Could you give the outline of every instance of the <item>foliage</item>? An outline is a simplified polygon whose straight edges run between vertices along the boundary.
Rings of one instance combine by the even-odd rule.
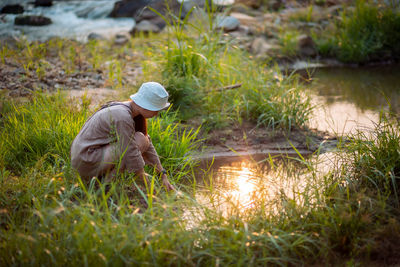
[[[382,114],[380,123],[376,127],[375,131],[371,134],[359,132],[356,136],[353,137],[353,141],[347,146],[351,154],[351,165],[354,175],[353,180],[357,186],[368,188],[384,198],[390,196],[393,205],[397,206],[400,204],[399,199],[400,159],[400,138],[399,133],[400,125],[395,115],[387,114]]]
[[[68,165],[69,161],[69,150],[73,139],[78,133],[89,113],[90,100],[85,95],[81,101],[81,106],[68,100],[60,93],[50,96],[38,93],[29,103],[21,104],[12,104],[4,107],[7,111],[1,121],[1,136],[0,147],[3,152],[0,158],[0,167],[20,174],[32,167],[38,162],[50,164],[52,166],[58,162]],[[196,147],[194,140],[198,132],[194,130],[190,131],[180,130],[176,114],[171,116],[163,115],[163,119],[154,119],[150,121],[149,130],[159,149],[161,157],[173,161],[169,164],[165,162],[166,168],[173,167],[180,170],[185,169],[176,167],[182,162],[184,166],[192,164],[185,154]]]
[[[145,264],[158,265],[269,265],[312,264],[320,260],[329,262],[336,257],[352,259],[379,252],[383,245],[392,250],[400,234],[400,226],[394,211],[397,187],[390,187],[397,178],[399,126],[388,120],[375,130],[375,137],[365,141],[356,136],[346,145],[350,152],[342,151],[337,154],[338,159],[327,174],[318,173],[318,157],[307,159],[301,156],[287,161],[270,160],[271,169],[275,172],[267,178],[287,181],[288,186],[275,194],[263,183],[254,181],[257,186],[252,198],[251,208],[242,209],[239,203],[228,199],[224,204],[224,211],[218,208],[224,193],[214,188],[210,180],[210,193],[204,206],[195,200],[197,185],[191,171],[195,163],[190,157],[190,151],[196,147],[196,131],[187,130],[176,123],[178,114],[170,111],[149,122],[149,131],[154,144],[180,193],[165,193],[156,175],[151,176],[151,184],[144,188],[137,187],[133,175],[121,175],[107,185],[93,178],[88,186],[69,168],[68,149],[70,140],[74,137],[88,114],[86,99],[81,109],[58,94],[49,97],[39,94],[28,103],[3,106],[1,149],[14,161],[1,157],[0,180],[0,261],[2,265],[94,264],[105,265]],[[18,153],[17,146],[28,152],[23,157]],[[260,168],[259,179],[266,179]],[[144,208],[142,198],[148,207]]]
[[[68,162],[69,152],[69,146],[85,120],[89,102],[84,99],[82,107],[82,112],[80,116],[76,116],[76,109],[71,102],[65,101],[59,93],[48,97],[43,94],[38,93],[28,104],[12,104],[6,116],[2,119],[0,149],[5,152],[0,156],[0,166],[18,173],[23,172],[25,168],[34,166],[39,160],[43,160],[51,164],[55,163],[56,159],[61,159]]]
[[[148,171],[150,184],[140,187],[132,174],[119,175],[115,180],[106,185],[94,178],[86,185],[69,166],[69,146],[90,113],[89,100],[85,96],[79,101],[70,101],[58,93],[50,96],[35,93],[25,104],[3,100],[1,107],[0,130],[0,265],[200,265],[239,265],[262,266],[310,265],[349,259],[348,265],[361,258],[383,259],[396,249],[400,234],[398,207],[399,124],[392,117],[382,121],[370,138],[360,134],[350,138],[343,149],[337,153],[338,159],[328,173],[320,173],[317,155],[307,159],[300,155],[281,164],[270,161],[276,179],[293,182],[274,195],[260,180],[273,179],[272,175],[260,171],[254,180],[256,189],[248,209],[242,209],[239,202],[224,198],[226,210],[218,210],[218,202],[224,195],[212,184],[212,173],[205,205],[196,200],[196,191],[200,189],[194,175],[196,162],[191,155],[201,141],[197,140],[198,129],[189,130],[178,123],[190,111],[201,118],[204,127],[216,128],[250,119],[263,127],[290,129],[304,126],[312,109],[309,100],[295,76],[283,77],[278,68],[262,65],[215,30],[212,12],[207,12],[205,30],[189,20],[175,24],[168,18],[176,32],[169,33],[167,43],[151,37],[135,39],[120,48],[112,47],[106,42],[91,42],[85,45],[70,41],[55,39],[45,44],[23,44],[16,50],[6,47],[1,52],[1,62],[11,60],[9,54],[39,78],[46,75],[46,62],[49,54],[55,55],[64,63],[63,68],[70,75],[82,71],[106,72],[109,84],[127,94],[132,93],[123,86],[126,67],[137,63],[143,70],[142,79],[160,80],[167,87],[176,110],[171,110],[149,121],[149,134],[173,183],[181,191],[170,193],[165,192],[155,172]],[[198,27],[199,34],[193,36],[183,31],[188,27]],[[334,40],[325,47],[328,52],[336,44]],[[227,89],[223,86],[241,84],[239,88]],[[288,45],[295,35],[284,37]]]
[[[160,63],[164,68],[160,71],[148,64],[150,68],[146,73],[154,73],[156,78],[160,74],[164,77],[162,82],[170,93],[175,108],[179,108],[180,114],[186,120],[196,116],[201,117],[205,129],[226,127],[233,123],[240,123],[244,120],[250,120],[255,122],[260,126],[267,126],[273,129],[277,127],[289,130],[293,127],[302,127],[308,119],[310,107],[308,96],[301,93],[302,89],[294,77],[287,79],[283,82],[276,81],[275,73],[280,71],[276,68],[268,69],[266,65],[258,65],[248,53],[232,44],[230,40],[225,38],[220,31],[215,29],[215,21],[216,17],[212,7],[198,14],[198,18],[179,23],[170,18],[163,17],[165,21],[171,24],[172,31],[168,32],[166,45],[160,47],[160,52],[164,56],[164,60],[155,55],[151,58]],[[241,83],[240,89],[224,90],[223,87]],[[185,26],[189,31],[182,31]]]
[[[392,57],[397,58],[400,54],[398,44],[400,40],[400,15],[398,11],[390,6],[380,5],[373,4],[363,0],[358,0],[355,7],[354,11],[344,11],[340,19],[336,23],[336,30],[333,32],[334,38],[328,36],[321,38],[320,45],[320,53],[327,55],[334,55],[344,62],[366,62],[371,60]]]

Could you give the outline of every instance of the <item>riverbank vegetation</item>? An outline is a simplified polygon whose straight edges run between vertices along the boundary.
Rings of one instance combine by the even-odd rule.
[[[298,47],[297,37],[302,34],[306,34],[310,35],[315,43],[317,49],[318,55],[321,59],[328,58],[335,58],[344,63],[357,63],[364,64],[373,62],[398,61],[400,53],[397,44],[400,39],[399,31],[400,25],[400,12],[398,3],[395,1],[376,1],[358,0],[329,8],[323,8],[311,4],[307,7],[291,13],[288,16],[288,21],[287,25],[280,35],[287,42],[281,42],[282,47],[281,50],[283,54],[291,58],[296,57],[304,57]]]
[[[397,44],[400,40],[399,28],[400,30],[400,12],[393,2],[378,4],[362,0],[359,0],[353,9],[344,9],[338,20],[334,22],[335,26],[331,32],[325,32],[322,39],[319,44],[319,50],[323,56],[334,56],[344,62],[366,63],[372,61],[391,60],[398,59],[400,55],[400,51]]]
[[[0,265],[163,265],[275,265],[279,266],[324,263],[348,264],[395,261],[400,231],[398,208],[399,125],[395,117],[384,116],[371,137],[361,134],[344,138],[330,171],[322,172],[318,169],[318,150],[312,158],[299,157],[280,159],[270,158],[269,165],[281,179],[294,180],[293,187],[271,195],[270,189],[259,184],[247,209],[230,200],[223,210],[215,208],[221,193],[212,186],[212,174],[204,189],[199,186],[194,174],[198,163],[192,154],[202,143],[198,126],[206,131],[251,121],[255,126],[284,131],[305,127],[311,111],[309,99],[295,76],[283,77],[277,68],[267,67],[254,60],[249,53],[232,44],[211,26],[185,33],[178,24],[164,35],[136,36],[123,45],[115,45],[112,40],[99,41],[93,40],[85,44],[63,39],[53,39],[44,43],[21,41],[9,46],[2,46],[1,61],[8,89],[26,97],[22,100],[2,96],[0,124],[0,224]],[[150,182],[145,188],[136,184],[133,175],[120,173],[110,185],[93,178],[87,185],[70,166],[69,146],[84,122],[95,108],[87,96],[72,100],[66,93],[71,89],[104,86],[127,98],[142,82],[152,80],[164,83],[171,95],[172,109],[149,122],[149,131],[163,164],[179,192],[165,192],[156,174],[149,168]],[[208,189],[206,204],[197,202],[196,191]],[[192,120],[201,121],[192,128],[186,125]],[[260,172],[259,179],[269,178]],[[57,92],[47,93],[53,88],[58,88]],[[240,84],[238,88],[225,87]]]
[[[108,186],[94,179],[88,184],[83,183],[71,168],[68,154],[70,143],[88,115],[87,106],[79,107],[60,95],[48,96],[37,94],[32,101],[22,104],[5,105],[1,122],[2,131],[0,146],[2,150],[0,180],[1,227],[0,260],[3,265],[22,264],[92,264],[211,265],[221,264],[266,265],[311,264],[321,260],[327,263],[345,260],[349,263],[377,261],[391,262],[395,259],[400,231],[398,208],[399,125],[392,117],[383,119],[371,136],[360,134],[351,137],[337,154],[335,163],[327,173],[318,171],[318,157],[282,161],[271,159],[270,166],[279,178],[295,181],[292,187],[271,196],[271,189],[259,183],[250,206],[244,209],[234,201],[228,201],[224,209],[215,209],[220,197],[218,190],[210,188],[206,204],[199,204],[195,198],[198,188],[192,172],[196,162],[187,154],[197,147],[196,132],[182,128],[172,112],[150,122],[150,132],[172,180],[181,193],[166,193],[154,175],[150,186],[144,189],[136,186],[132,175],[121,175]],[[259,179],[266,179],[261,171]]]

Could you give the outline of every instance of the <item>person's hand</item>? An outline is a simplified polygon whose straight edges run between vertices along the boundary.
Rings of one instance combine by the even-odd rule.
[[[162,180],[163,184],[166,188],[169,191],[174,190],[172,191],[176,191],[176,190],[173,185],[172,186],[169,182],[166,174],[163,174],[162,176]]]

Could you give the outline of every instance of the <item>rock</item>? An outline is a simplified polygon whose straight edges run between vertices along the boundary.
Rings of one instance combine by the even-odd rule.
[[[297,37],[297,44],[300,55],[308,57],[312,57],[317,55],[317,51],[315,42],[313,40],[310,36],[304,34]]]
[[[132,29],[130,33],[133,35],[137,33],[141,33],[148,34],[151,32],[153,33],[157,33],[160,32],[160,28],[158,26],[147,20],[142,20]]]
[[[11,72],[14,74],[19,75],[25,75],[26,73],[24,69],[25,68],[20,67]]]
[[[242,4],[236,4],[231,8],[231,12],[239,13],[243,13],[246,14],[250,12],[250,8]]]
[[[43,26],[48,25],[52,23],[52,20],[49,18],[42,16],[38,16],[31,15],[27,16],[21,16],[15,17],[14,24],[16,25],[20,25],[39,26]]]
[[[35,0],[34,5],[36,7],[41,6],[45,7],[49,7],[52,6],[53,2],[52,4],[52,0]]]
[[[122,17],[133,17],[148,4],[151,2],[148,0],[133,0],[135,1],[129,0],[123,0],[121,1],[117,1],[115,4],[113,9],[109,15],[109,17],[115,17],[113,18]]]
[[[248,6],[252,8],[258,9],[261,5],[262,0],[236,0],[236,3],[241,4]]]
[[[234,4],[235,2],[235,0],[213,0],[213,4],[217,7],[226,7]]]
[[[253,53],[258,56],[262,56],[268,54],[270,54],[269,55],[278,49],[279,48],[275,45],[268,42],[267,41],[266,39],[262,37],[258,37],[253,41],[250,48],[252,53]]]
[[[7,5],[2,8],[0,12],[2,14],[22,14],[24,12],[24,8],[20,5],[18,4],[14,4],[16,5]]]
[[[242,13],[233,12],[229,15],[239,20],[240,24],[247,25],[257,24],[258,22],[256,18],[243,13]]]
[[[114,7],[109,16],[112,17],[132,17],[138,22],[145,20],[151,20],[159,16],[147,7],[150,7],[156,10],[160,13],[164,15],[170,10],[173,14],[178,15],[180,8],[180,3],[176,0],[172,0],[168,1],[168,8],[167,8],[165,0],[123,0],[115,3]],[[181,17],[185,17],[191,6],[191,4],[186,4],[185,3],[181,16]],[[185,5],[188,7],[185,9]],[[193,2],[196,4],[197,1]]]
[[[216,20],[217,24],[217,29],[221,29],[225,32],[229,32],[238,29],[238,28],[240,24],[239,20],[237,18],[230,16],[218,16]]]
[[[240,47],[245,50],[247,50],[249,47],[252,39],[249,35],[249,27],[240,25],[237,30],[230,32],[229,33],[230,36],[234,38],[234,42]]]
[[[250,29],[249,27],[244,25],[240,25],[236,31],[234,32],[236,32],[240,35],[244,37],[245,36],[249,35],[250,33]]]
[[[165,0],[154,0],[156,1],[151,1],[151,5],[150,3],[140,14],[138,14],[134,17],[137,22],[139,22],[142,20],[149,20],[151,21],[155,19],[159,20],[160,16],[154,12],[149,8],[147,7],[150,7],[158,12],[163,15],[168,15],[166,14],[171,13],[177,17],[178,16],[179,16],[180,9],[180,5],[182,5],[176,0],[172,0],[168,1],[168,8]],[[190,9],[187,9],[183,8],[180,17],[182,19],[186,17],[187,13]]]
[[[104,36],[101,35],[97,33],[92,32],[92,33],[89,34],[87,38],[89,39],[87,40],[103,40],[105,39]]]
[[[127,36],[118,34],[119,35],[116,35],[114,42],[114,44],[118,45],[122,45],[126,44],[129,40]]]
[[[147,19],[146,20],[150,21],[150,22],[158,27],[160,31],[166,26],[166,23],[163,18],[162,18],[158,16],[156,17],[155,17]]]

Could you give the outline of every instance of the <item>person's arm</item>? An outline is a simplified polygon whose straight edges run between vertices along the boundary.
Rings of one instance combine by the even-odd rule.
[[[175,190],[174,186],[170,184],[166,171],[161,165],[160,163],[160,165],[156,167],[158,172],[161,173],[162,173],[162,181],[167,190]]]
[[[175,190],[174,186],[169,183],[168,177],[165,170],[163,169],[161,165],[156,167],[158,168],[157,169],[158,173],[162,173],[162,181],[167,190]],[[135,175],[140,178],[143,182],[148,184],[149,182],[146,176],[144,169],[140,169],[140,170],[135,171]],[[160,170],[162,171],[159,171]]]
[[[143,157],[146,163],[156,168],[156,169],[159,174],[162,173],[162,181],[167,190],[175,190],[174,186],[171,185],[168,179],[168,176],[163,167],[161,163],[158,155],[152,143],[150,138],[149,137],[150,144],[148,150],[143,153]]]

